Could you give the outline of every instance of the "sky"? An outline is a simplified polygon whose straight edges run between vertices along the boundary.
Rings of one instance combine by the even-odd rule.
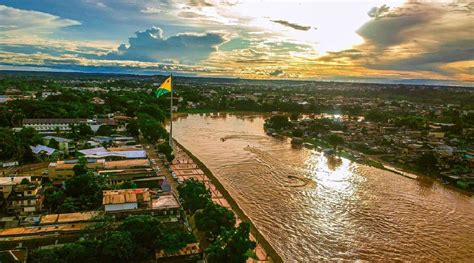
[[[234,77],[256,79],[351,80],[357,81],[370,79],[389,80],[442,80],[471,85],[474,81],[474,1],[445,1],[353,0],[311,0],[84,0],[0,0],[0,69],[101,72],[148,74],[173,74],[194,76]]]

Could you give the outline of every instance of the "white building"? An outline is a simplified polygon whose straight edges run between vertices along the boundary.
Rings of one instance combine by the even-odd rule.
[[[100,126],[104,125],[108,125],[115,126],[116,124],[115,119],[53,119],[23,119],[22,123],[23,127],[30,127],[35,129],[40,133],[54,133],[58,129],[61,131],[67,132],[71,131],[71,125],[77,125],[83,123],[89,125],[94,132],[96,132]]]

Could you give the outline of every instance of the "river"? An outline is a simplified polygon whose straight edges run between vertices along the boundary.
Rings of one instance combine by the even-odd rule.
[[[264,118],[260,115],[196,115],[178,117],[173,123],[174,137],[206,165],[221,182],[260,231],[286,262],[355,261],[359,260],[391,262],[396,261],[427,262],[474,262],[474,197],[458,192],[430,179],[414,180],[386,171],[358,164],[345,159],[334,161],[313,150],[292,148],[289,140],[270,137],[263,132]]]

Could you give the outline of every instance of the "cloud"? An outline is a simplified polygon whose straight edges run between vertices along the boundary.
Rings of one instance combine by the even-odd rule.
[[[379,7],[373,7],[368,13],[369,17],[376,18],[377,18],[385,14],[389,11],[389,9],[391,8],[384,4],[385,5],[383,5]]]
[[[141,9],[140,11],[141,13],[150,14],[154,14],[161,13],[162,11],[161,9],[154,7],[146,7],[145,9]]]
[[[358,45],[351,49],[335,52],[330,52],[326,55],[319,58],[318,61],[335,65],[359,66],[371,70],[376,70],[393,74],[424,74],[431,77],[435,76],[439,78],[451,78],[457,74],[464,74],[461,79],[466,79],[466,71],[455,71],[454,66],[463,65],[464,69],[469,69],[469,65],[474,64],[474,29],[472,25],[472,15],[465,11],[465,5],[459,4],[444,5],[441,3],[424,2],[420,3],[408,3],[403,6],[389,10],[382,8],[382,16],[379,9],[375,11],[374,18],[362,26],[357,32],[364,40],[363,44]],[[452,66],[444,66],[448,64]]]
[[[190,6],[203,7],[209,7],[214,5],[210,3],[205,0],[189,0],[189,4]]]
[[[181,33],[164,39],[162,29],[157,27],[153,27],[144,31],[136,32],[134,37],[129,38],[129,45],[121,44],[116,51],[111,52],[103,57],[104,59],[121,60],[131,60],[152,62],[169,61],[178,61],[185,64],[195,64],[208,57],[213,52],[217,50],[217,46],[225,42],[226,40],[223,35],[216,33],[204,33],[200,34],[194,33]]]
[[[311,29],[311,26],[304,26],[297,24],[293,23],[283,20],[271,20],[271,22],[277,23],[287,27],[294,28],[292,29],[303,31],[307,31]]]
[[[0,5],[0,20],[1,30],[0,35],[5,34],[34,33],[34,34],[49,33],[62,28],[82,24],[78,21],[69,19],[65,19],[57,16],[46,13],[35,11],[30,11],[18,9],[2,5]]]

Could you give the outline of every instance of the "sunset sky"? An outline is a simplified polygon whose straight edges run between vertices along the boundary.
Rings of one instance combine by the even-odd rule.
[[[0,0],[0,69],[103,72],[158,74],[174,73],[184,75],[235,77],[265,79],[353,80],[376,79],[430,79],[474,82],[474,1],[343,1],[219,0]]]

